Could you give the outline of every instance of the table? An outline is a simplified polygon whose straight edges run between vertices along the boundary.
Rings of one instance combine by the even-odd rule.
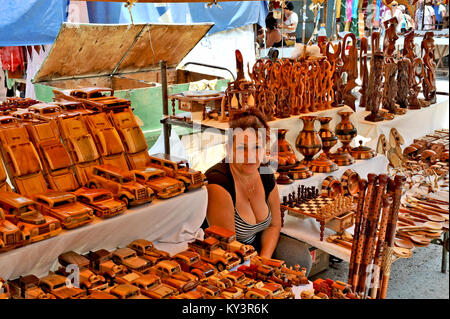
[[[362,108],[358,108],[356,113],[352,115],[350,119],[357,129],[358,134],[370,139],[365,145],[375,149],[377,144],[379,135],[384,134],[388,140],[391,128],[395,127],[403,137],[405,141],[404,146],[411,144],[415,138],[421,137],[431,133],[435,130],[449,127],[449,96],[437,95],[437,103],[433,104],[428,107],[417,110],[408,110],[406,114],[402,115],[396,115],[394,119],[389,121],[370,122],[363,119],[370,113]]]
[[[128,210],[123,214],[110,219],[102,220],[96,217],[93,223],[73,230],[63,230],[61,235],[0,254],[0,277],[7,279],[13,279],[25,274],[33,274],[39,277],[47,275],[49,270],[55,270],[58,264],[57,258],[61,253],[72,250],[82,254],[102,248],[112,251],[118,247],[123,247],[134,240],[140,238],[150,240],[159,248],[170,247],[169,253],[175,253],[187,246],[187,242],[203,237],[203,232],[200,227],[206,215],[207,201],[207,194],[206,187],[198,189],[167,200],[156,200],[152,203],[136,207]]]

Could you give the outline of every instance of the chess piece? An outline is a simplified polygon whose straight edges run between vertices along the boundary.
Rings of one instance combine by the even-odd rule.
[[[330,155],[331,159],[339,166],[346,166],[355,163],[355,160],[350,153],[351,151],[350,143],[356,135],[357,133],[356,129],[349,119],[353,112],[341,112],[337,113],[341,116],[341,121],[336,127],[336,134],[342,145],[337,151],[337,152]]]
[[[315,130],[314,125],[317,118],[316,116],[304,116],[300,117],[304,124],[303,130],[299,134],[296,140],[296,147],[299,152],[305,157],[300,163],[308,166],[312,160],[315,155],[321,150],[322,146],[322,142],[320,137],[317,131]]]

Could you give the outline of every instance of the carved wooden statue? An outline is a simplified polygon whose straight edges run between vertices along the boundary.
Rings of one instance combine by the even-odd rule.
[[[436,89],[435,70],[436,66],[435,59],[435,48],[433,36],[433,32],[427,32],[425,35],[421,45],[422,58],[423,60],[424,76],[422,84],[423,88],[423,93],[426,101],[432,103],[436,103]]]
[[[400,112],[404,109],[399,109],[396,103],[396,98],[398,89],[396,76],[397,74],[397,66],[396,61],[390,57],[386,59],[384,67],[384,77],[383,102],[383,107],[389,111],[389,113],[396,114],[401,114],[404,112]]]
[[[410,87],[410,76],[412,65],[411,59],[405,57],[398,59],[398,64],[397,85],[398,87],[396,101],[401,108],[408,108],[409,104],[408,98]]]
[[[366,37],[362,37],[361,39],[360,48],[360,73],[361,83],[362,81],[361,87],[359,91],[361,95],[360,99],[360,103],[359,106],[364,108],[366,107],[368,76],[367,54],[368,48],[368,41]]]
[[[357,50],[357,43],[355,34],[351,33],[347,33],[344,37],[343,42],[342,57],[343,65],[342,72],[345,72],[347,75],[347,80],[345,85],[343,88],[343,103],[349,106],[355,111],[355,102],[357,98],[351,91],[357,86],[356,81],[358,74],[357,61],[358,57]],[[351,44],[347,55],[346,53],[347,41],[349,37]]]
[[[343,103],[342,85],[342,73],[343,63],[341,57],[342,46],[340,41],[337,45],[333,45],[330,41],[326,47],[326,53],[327,59],[333,67],[334,71],[332,78],[333,80],[334,102],[332,104],[333,108]],[[332,48],[332,52],[330,52],[330,48]]]
[[[395,45],[398,38],[397,34],[396,33],[396,29],[398,22],[396,17],[394,17],[384,22],[385,28],[385,35],[383,43],[383,49],[385,57],[389,57],[392,56],[395,51]]]
[[[420,81],[423,70],[423,66],[422,59],[418,58],[415,58],[412,63],[412,67],[410,69],[409,83],[408,100],[408,109],[419,109],[423,106],[421,102],[418,98],[421,88],[420,87]]]
[[[416,56],[415,55],[414,49],[415,49],[414,41],[414,37],[415,35],[414,30],[412,30],[405,34],[404,39],[403,51],[402,53],[403,57],[405,57],[409,58],[410,61],[413,61]]]

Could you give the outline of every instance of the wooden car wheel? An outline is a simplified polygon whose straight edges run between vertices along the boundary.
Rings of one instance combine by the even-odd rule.
[[[221,271],[225,270],[225,266],[222,262],[218,262],[216,265],[216,269],[217,268],[219,272],[223,272]]]
[[[129,199],[124,195],[122,195],[119,199],[123,202],[124,202],[127,208],[129,208]]]
[[[98,188],[96,184],[94,183],[90,183],[89,186],[90,189],[97,189]]]

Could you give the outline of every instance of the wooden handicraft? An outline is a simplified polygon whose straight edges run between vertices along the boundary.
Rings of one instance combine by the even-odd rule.
[[[202,120],[207,120],[207,106],[211,106],[212,112],[221,113],[221,102],[225,95],[223,92],[219,92],[212,90],[205,90],[203,91],[188,91],[171,95],[167,97],[172,102],[172,115],[175,116],[175,106],[178,101],[178,109],[183,111],[190,112],[202,112]]]
[[[350,153],[355,159],[360,160],[365,160],[373,158],[375,155],[376,157],[376,152],[372,149],[366,146],[364,146],[362,145],[363,141],[361,140],[359,140],[359,146],[355,147],[351,149]]]
[[[318,119],[321,124],[321,128],[319,131],[319,135],[322,141],[322,146],[323,152],[319,156],[319,157],[312,161],[310,165],[310,169],[314,172],[324,173],[325,172],[332,172],[338,170],[338,165],[329,159],[330,149],[336,144],[338,139],[334,132],[329,129],[329,123],[332,118],[330,117],[322,117]]]
[[[367,59],[367,52],[369,48],[369,46],[368,41],[366,37],[362,37],[361,39],[360,46],[360,57],[359,55],[360,63],[360,71],[361,87],[359,91],[361,95],[360,97],[360,101],[359,106],[363,108],[366,108],[367,98],[367,88],[369,76],[368,66]]]
[[[300,163],[309,166],[315,155],[320,151],[322,147],[322,143],[319,135],[314,126],[317,116],[303,116],[299,118],[302,120],[304,124],[303,130],[299,134],[296,140],[295,145],[297,149],[305,158]]]
[[[11,188],[7,181],[7,177],[6,172],[3,165],[2,161],[0,159],[0,192],[4,192],[11,191]]]
[[[423,106],[425,106],[422,100],[419,99],[418,96],[421,90],[421,80],[423,76],[423,62],[421,58],[416,58],[412,61],[412,65],[410,69],[409,81],[408,102],[408,109],[419,109]]]
[[[353,112],[340,112],[338,113],[341,117],[341,121],[336,127],[335,131],[338,138],[341,141],[342,145],[335,153],[331,154],[331,158],[337,165],[342,166],[346,166],[355,163],[355,160],[350,153],[351,151],[350,143],[357,134],[356,128],[354,126],[350,121],[350,117]]]
[[[23,246],[29,242],[22,230],[20,230],[18,226],[14,225],[11,221],[6,220],[4,212],[2,208],[0,208],[0,253],[19,247]]]
[[[351,169],[347,169],[344,173],[341,178],[341,182],[344,193],[344,195],[356,197],[358,196],[360,190],[359,185],[360,178],[358,173]]]
[[[332,82],[333,92],[334,98],[332,102],[332,106],[336,107],[343,104],[343,87],[342,72],[344,65],[341,57],[342,51],[342,43],[338,42],[335,46],[330,42],[328,42],[326,46],[326,54],[327,59],[331,65],[333,71],[332,76]],[[332,49],[332,52],[329,50]]]
[[[290,184],[294,182],[289,178],[288,173],[291,169],[300,164],[291,146],[287,141],[285,136],[288,130],[284,129],[278,129],[278,140],[276,144],[277,150],[275,155],[277,159],[279,176],[277,179],[277,184]]]
[[[411,85],[410,80],[411,71],[412,67],[412,63],[410,59],[405,57],[401,57],[398,61],[397,65],[398,69],[397,80],[396,80],[398,88],[397,92],[396,101],[400,108],[405,108],[403,109],[409,108],[409,102],[408,97]]]
[[[397,92],[398,92],[397,81],[397,62],[391,57],[385,57],[384,74],[383,102],[382,103],[384,109],[388,110],[389,113],[394,114],[403,114],[407,111],[403,108],[399,108],[399,106],[396,102]]]
[[[329,197],[331,198],[335,198],[340,195],[344,194],[344,191],[342,185],[340,181],[331,176],[327,176],[322,183],[321,190],[321,196]]]
[[[380,134],[377,144],[377,153],[384,155],[388,159],[390,167],[397,168],[401,168],[405,160],[403,154],[401,146],[404,144],[404,140],[400,133],[395,128],[391,128],[390,132],[389,141],[389,145],[384,134]]]
[[[436,102],[436,90],[435,67],[436,69],[435,49],[434,38],[433,40],[434,32],[426,32],[421,44],[421,48],[423,64],[423,83],[422,81],[423,94],[426,101],[432,104]]]
[[[355,102],[357,98],[351,91],[357,86],[356,80],[358,77],[358,68],[357,63],[358,57],[357,50],[357,43],[355,34],[351,33],[347,33],[343,39],[342,56],[343,66],[341,72],[347,74],[347,79],[344,87],[342,92],[343,96],[343,104],[347,105],[351,107],[354,112],[355,110]],[[346,54],[348,38],[350,38],[351,45],[349,45],[348,54]]]
[[[370,70],[366,98],[366,110],[370,111],[369,115],[365,117],[365,120],[373,122],[383,121],[385,119],[380,115],[379,111],[383,94],[382,92],[383,86],[384,60],[384,54],[379,50],[379,39],[380,35],[379,32],[373,32],[372,37],[372,58],[370,62]]]
[[[320,240],[323,241],[324,237],[324,231],[327,224],[328,223],[335,218],[343,215],[352,209],[352,199],[347,196],[339,195],[334,198],[319,195],[319,190],[314,188],[312,189],[308,189],[301,185],[296,192],[291,193],[288,197],[284,196],[280,207],[283,212],[287,210],[290,215],[301,218],[307,217],[311,217],[320,223]]]

